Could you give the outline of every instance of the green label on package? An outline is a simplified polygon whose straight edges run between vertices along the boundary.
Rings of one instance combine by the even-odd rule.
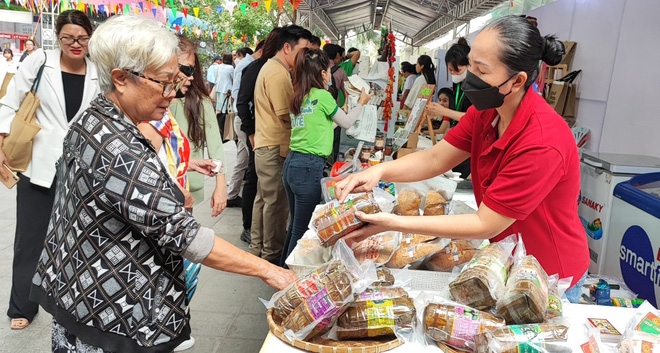
[[[537,325],[513,325],[508,327],[511,332],[516,336],[516,341],[518,342],[517,349],[517,353],[536,353],[543,352],[545,345],[541,342],[534,342],[535,338],[541,333],[541,328]]]
[[[635,330],[655,335],[660,335],[660,318],[652,313],[648,313],[639,323],[636,327]]]

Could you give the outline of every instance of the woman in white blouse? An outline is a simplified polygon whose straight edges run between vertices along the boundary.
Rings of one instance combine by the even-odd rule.
[[[40,101],[35,120],[42,130],[34,137],[31,162],[25,171],[21,171],[17,189],[17,211],[11,295],[7,314],[11,319],[11,329],[22,329],[29,325],[38,311],[38,305],[28,300],[30,287],[37,263],[43,247],[55,193],[54,183],[56,162],[62,154],[64,137],[73,118],[79,113],[87,109],[91,100],[99,93],[96,66],[86,58],[87,46],[93,30],[88,18],[82,11],[70,10],[61,13],[57,18],[56,27],[59,49],[44,51],[39,49],[23,61],[7,90],[7,94],[0,102],[0,145],[7,134],[11,134],[10,127],[17,110],[34,82],[40,67],[44,65],[42,77],[36,94]],[[0,163],[10,168],[5,155],[0,150]],[[0,168],[0,176],[7,181],[9,174],[4,168]]]
[[[0,99],[6,94],[6,89],[11,79],[16,72],[17,68],[17,60],[14,60],[13,50],[6,48],[3,51],[3,56],[5,60],[0,59]]]

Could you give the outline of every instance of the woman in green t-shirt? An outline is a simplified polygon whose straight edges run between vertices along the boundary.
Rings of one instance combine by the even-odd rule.
[[[327,89],[333,80],[329,67],[330,61],[323,51],[304,48],[297,56],[293,72],[293,83],[294,91],[290,107],[291,125],[291,134],[290,153],[285,161],[283,169],[283,182],[287,195],[290,211],[290,221],[283,253],[282,264],[295,247],[298,241],[306,231],[314,209],[322,201],[321,180],[326,159],[332,152],[334,123],[346,129],[352,126],[357,119],[364,105],[374,96],[363,91],[358,101],[358,105],[347,114],[339,108],[335,100]]]

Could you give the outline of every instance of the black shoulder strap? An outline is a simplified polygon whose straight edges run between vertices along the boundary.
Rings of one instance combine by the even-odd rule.
[[[334,74],[337,70],[341,68],[339,65],[335,65],[331,70],[331,73]]]
[[[44,50],[44,55],[45,57],[44,62],[40,67],[39,69],[36,77],[31,88],[31,92],[35,93],[38,89],[42,75],[47,59],[47,55],[45,51]]]

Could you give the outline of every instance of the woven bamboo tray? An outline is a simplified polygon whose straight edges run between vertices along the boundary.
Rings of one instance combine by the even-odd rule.
[[[318,337],[314,338],[309,342],[294,339],[291,342],[284,334],[284,330],[281,325],[281,320],[277,315],[273,315],[273,309],[269,309],[267,313],[267,318],[270,330],[274,335],[286,343],[300,349],[311,352],[326,353],[376,353],[385,352],[399,346],[404,343],[398,339],[391,339],[386,337],[382,339],[360,340],[335,341]]]

